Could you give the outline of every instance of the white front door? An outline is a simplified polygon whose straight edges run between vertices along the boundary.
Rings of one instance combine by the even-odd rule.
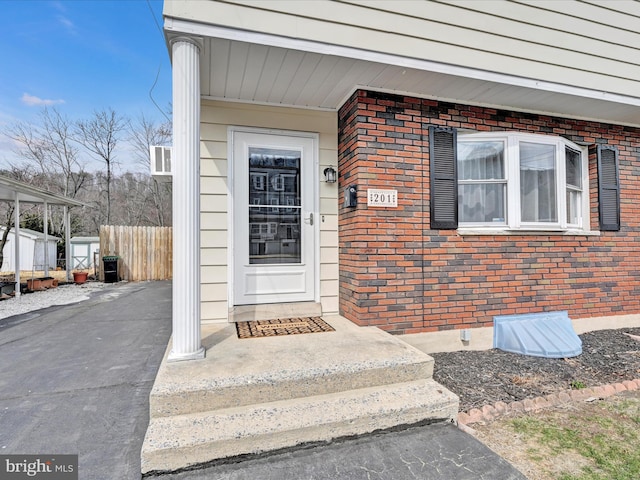
[[[233,130],[232,135],[233,154],[232,161],[233,189],[232,193],[233,283],[233,305],[311,301],[315,299],[316,282],[315,278],[317,217],[316,208],[317,137],[301,135]]]

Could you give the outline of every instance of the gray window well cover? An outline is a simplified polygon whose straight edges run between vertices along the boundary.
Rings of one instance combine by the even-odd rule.
[[[494,328],[493,347],[509,352],[549,358],[564,358],[577,356],[582,353],[582,342],[575,332],[566,311],[548,312],[530,314],[498,316],[494,317]]]

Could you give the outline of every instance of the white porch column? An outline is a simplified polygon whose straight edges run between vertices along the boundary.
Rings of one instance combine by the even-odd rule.
[[[65,239],[65,260],[66,278],[67,282],[71,282],[71,265],[72,265],[70,241],[70,229],[71,225],[70,216],[70,209],[66,204],[63,208],[64,223]]]
[[[48,244],[49,240],[48,229],[48,203],[44,201],[43,208],[44,246],[44,276],[47,277],[49,276],[49,248]]]
[[[205,353],[201,343],[200,296],[200,118],[199,46],[193,39],[182,37],[172,40],[173,120],[173,153],[172,158],[173,198],[173,346],[168,358],[171,361],[201,359]]]
[[[18,192],[15,193],[14,224],[14,259],[15,281],[15,290],[14,290],[16,298],[20,297],[21,293],[21,289],[20,287],[21,281],[20,268],[21,270],[20,259],[20,202]]]

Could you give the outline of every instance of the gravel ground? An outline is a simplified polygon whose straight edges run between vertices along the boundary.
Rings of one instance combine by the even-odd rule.
[[[0,301],[0,319],[26,313],[55,305],[63,305],[77,302],[88,299],[91,293],[97,291],[102,290],[106,285],[101,282],[88,282],[84,284],[68,284],[60,285],[56,288],[26,294]]]
[[[434,379],[455,393],[460,397],[460,411],[467,411],[500,401],[507,403],[546,395],[573,388],[582,388],[610,384],[640,378],[640,341],[627,335],[640,336],[640,328],[627,328],[616,330],[601,330],[580,335],[582,342],[582,354],[572,358],[562,359],[551,359],[515,354],[499,350],[452,352],[430,354],[435,358]]]

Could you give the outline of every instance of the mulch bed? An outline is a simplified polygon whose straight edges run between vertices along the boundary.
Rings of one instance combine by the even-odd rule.
[[[640,328],[626,328],[617,330],[601,330],[580,335],[583,350],[581,355],[565,359],[551,359],[515,354],[499,350],[450,352],[430,354],[435,358],[434,379],[460,397],[460,411],[467,411],[500,401],[507,403],[527,399],[531,399],[569,389],[599,386],[640,378],[640,342],[624,334],[640,335]]]

